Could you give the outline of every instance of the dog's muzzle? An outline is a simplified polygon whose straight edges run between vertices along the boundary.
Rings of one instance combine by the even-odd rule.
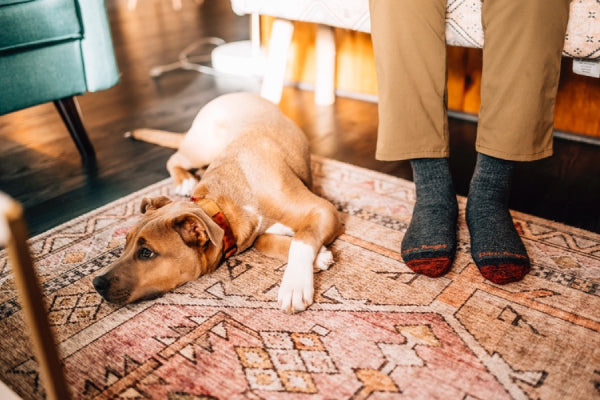
[[[92,283],[97,292],[103,297],[105,297],[105,299],[110,286],[110,281],[103,275],[99,275],[94,278]]]

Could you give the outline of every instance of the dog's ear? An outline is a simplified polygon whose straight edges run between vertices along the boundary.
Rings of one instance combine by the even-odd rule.
[[[160,196],[152,198],[143,198],[141,204],[140,209],[141,213],[146,213],[147,211],[154,210],[158,209],[172,202],[172,200],[165,196]]]
[[[191,213],[187,213],[177,217],[172,222],[172,226],[180,235],[183,240],[188,246],[203,247],[208,241],[212,242],[215,246],[219,245],[222,241],[224,233],[223,229],[218,226],[210,217],[203,213],[197,214]]]

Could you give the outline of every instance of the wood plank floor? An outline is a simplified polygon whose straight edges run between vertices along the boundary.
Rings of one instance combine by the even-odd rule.
[[[139,0],[136,10],[127,10],[126,0],[107,0],[117,58],[122,76],[120,84],[106,91],[84,94],[79,100],[88,132],[97,152],[98,166],[93,172],[82,169],[77,151],[52,104],[44,104],[0,117],[0,189],[24,203],[31,234],[37,234],[88,211],[167,177],[165,162],[174,151],[123,138],[123,133],[134,128],[149,127],[183,132],[187,129],[198,110],[210,100],[221,94],[234,91],[258,91],[259,83],[253,79],[206,75],[188,71],[173,72],[155,80],[148,75],[151,67],[175,61],[181,49],[203,36],[217,36],[229,41],[245,39],[249,36],[249,18],[233,15],[228,1],[207,0],[200,7],[192,0],[183,0],[183,10],[175,11],[167,0]],[[555,139],[555,157],[537,162],[519,164],[510,206],[515,209],[600,233],[600,147]],[[411,175],[408,162],[378,162],[373,157],[376,141],[377,105],[367,102],[339,97],[332,107],[315,107],[312,92],[287,87],[284,91],[281,107],[309,136],[314,153],[409,179]],[[453,136],[451,165],[458,193],[465,196],[475,160],[474,143],[476,127],[475,123],[452,119],[449,124]]]

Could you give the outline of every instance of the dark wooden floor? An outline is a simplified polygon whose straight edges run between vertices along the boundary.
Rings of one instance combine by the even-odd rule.
[[[122,78],[120,84],[108,90],[81,96],[79,100],[89,134],[97,152],[98,164],[96,171],[87,171],[81,168],[78,154],[54,107],[49,103],[0,117],[0,188],[23,203],[31,233],[40,233],[74,217],[167,177],[165,162],[174,151],[122,138],[123,132],[140,127],[185,131],[200,108],[214,97],[232,91],[257,91],[260,85],[251,79],[209,76],[187,71],[174,72],[153,81],[148,73],[153,66],[172,62],[185,46],[203,36],[218,36],[228,41],[246,39],[249,35],[249,18],[233,15],[228,1],[208,0],[201,6],[190,0],[183,0],[183,11],[173,11],[168,0],[140,0],[136,10],[128,11],[125,0],[107,0],[116,52]],[[515,181],[511,205],[515,209],[550,219],[600,232],[600,147],[556,139],[555,156],[549,159],[519,165]],[[313,102],[313,93],[286,87],[281,106],[285,113],[298,123],[310,138],[314,153],[410,179],[410,168],[407,162],[377,162],[373,157],[376,139],[377,104],[339,97],[333,107],[316,107]],[[452,136],[452,153],[451,164],[458,192],[465,195],[475,160],[474,146],[475,123],[452,119],[450,125]]]

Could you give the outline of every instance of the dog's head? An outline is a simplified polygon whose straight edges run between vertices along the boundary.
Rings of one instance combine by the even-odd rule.
[[[95,289],[108,301],[120,304],[126,304],[138,300],[155,298],[180,285],[215,269],[221,258],[221,251],[223,244],[223,230],[201,209],[192,203],[181,201],[174,202],[164,196],[150,199],[144,198],[141,204],[142,215],[139,221],[127,234],[125,247],[122,256],[101,274],[92,279]]]

